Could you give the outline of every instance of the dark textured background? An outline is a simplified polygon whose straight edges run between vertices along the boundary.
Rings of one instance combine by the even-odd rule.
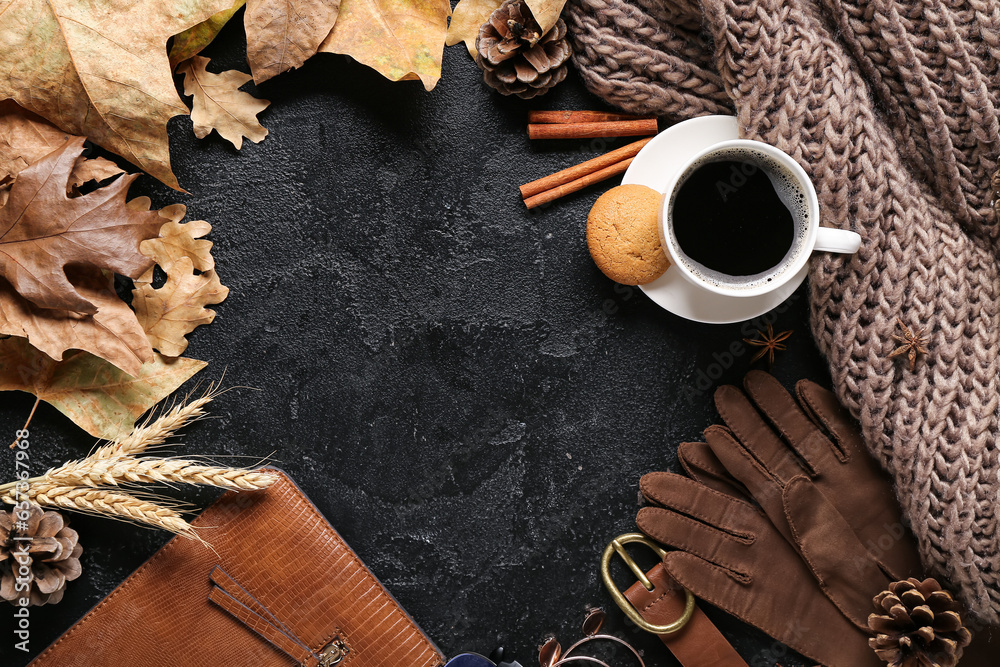
[[[590,205],[611,183],[580,192],[538,213],[524,210],[515,186],[625,143],[597,140],[529,144],[524,127],[528,108],[601,108],[573,75],[550,95],[530,103],[491,93],[461,46],[446,49],[442,82],[429,94],[415,82],[393,83],[344,57],[320,56],[252,92],[273,102],[261,119],[272,134],[238,152],[217,136],[195,140],[187,117],[170,122],[172,164],[189,197],[142,177],[131,193],[152,195],[155,204],[186,203],[190,218],[211,221],[219,274],[232,291],[214,324],[193,333],[187,355],[212,362],[197,378],[258,389],[231,391],[212,404],[214,418],[184,432],[187,453],[276,458],[447,655],[508,645],[525,667],[536,666],[535,645],[553,632],[567,645],[577,639],[585,607],[601,604],[610,610],[611,628],[646,648],[647,665],[676,665],[655,639],[625,625],[598,580],[599,553],[613,536],[634,529],[638,478],[646,471],[675,467],[676,443],[695,438],[714,418],[709,391],[697,393],[698,374],[722,370],[715,356],[729,363],[719,382],[736,382],[750,366],[750,353],[726,359],[727,348],[746,334],[746,325],[712,326],[689,323],[658,308],[636,289],[617,286],[598,272],[585,249],[585,218]],[[75,516],[84,549],[82,578],[70,584],[63,603],[32,611],[32,656],[41,651],[165,542],[168,535],[106,520]],[[776,327],[796,330],[773,372],[788,385],[801,376],[829,382],[808,331],[804,287],[776,317]],[[85,454],[93,440],[44,403],[31,427],[33,471]],[[783,651],[760,633],[708,609],[740,652],[755,665],[773,665]],[[213,70],[245,69],[243,28],[236,22],[209,48]],[[0,433],[11,439],[33,404],[28,394],[2,394]],[[27,663],[14,649],[10,614],[0,621],[0,665]],[[0,447],[5,479],[12,477],[12,454]]]

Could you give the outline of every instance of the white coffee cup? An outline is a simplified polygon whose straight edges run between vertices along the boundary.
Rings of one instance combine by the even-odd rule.
[[[685,164],[666,185],[660,217],[660,235],[663,246],[674,264],[690,282],[716,293],[738,297],[758,296],[776,290],[794,278],[802,269],[813,251],[822,251],[851,254],[860,248],[861,237],[853,231],[821,227],[818,200],[815,190],[808,176],[799,164],[787,154],[771,145],[755,141],[738,139],[718,143],[698,153]],[[769,176],[775,175],[796,191],[795,235],[793,241],[783,260],[770,269],[752,276],[734,276],[709,269],[684,253],[678,242],[673,229],[673,208],[677,193],[686,180],[702,165],[730,158],[760,164]]]

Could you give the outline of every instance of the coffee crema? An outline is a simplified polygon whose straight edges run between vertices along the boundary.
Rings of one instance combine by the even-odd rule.
[[[808,229],[808,211],[805,195],[797,181],[787,169],[770,158],[748,151],[734,148],[711,156],[689,168],[672,197],[672,228],[674,239],[682,254],[693,261],[684,264],[708,281],[735,287],[751,287],[770,280],[796,252]]]

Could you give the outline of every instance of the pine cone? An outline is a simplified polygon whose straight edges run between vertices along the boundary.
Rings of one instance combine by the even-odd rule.
[[[960,659],[964,648],[971,642],[971,633],[963,625],[959,611],[960,606],[947,591],[942,590],[938,582],[931,577],[922,581],[911,578],[890,584],[889,589],[874,597],[875,606],[884,614],[870,614],[867,624],[877,635],[868,642],[879,658],[887,662],[889,667],[954,667]]]
[[[566,78],[571,48],[566,38],[567,27],[561,18],[552,29],[543,36],[540,27],[523,0],[505,0],[493,13],[481,28],[476,42],[477,64],[484,72],[484,81],[506,96],[514,94],[523,99],[529,99],[546,92]]]
[[[57,603],[62,599],[66,583],[79,577],[82,571],[79,559],[82,549],[78,542],[78,534],[66,524],[63,515],[56,511],[43,511],[38,505],[31,505],[27,511],[28,519],[19,522],[17,509],[10,512],[0,511],[0,598],[17,605],[19,598],[28,597],[30,607]],[[29,585],[28,590],[17,590],[18,580]],[[20,555],[23,545],[27,545],[27,556]],[[32,537],[30,541],[14,539],[19,537]]]

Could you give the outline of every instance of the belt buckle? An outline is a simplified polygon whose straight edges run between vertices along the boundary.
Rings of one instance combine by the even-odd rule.
[[[695,609],[695,597],[690,591],[684,589],[686,598],[684,611],[679,619],[666,625],[656,625],[646,621],[624,595],[614,582],[610,573],[610,565],[613,555],[617,553],[645,588],[651,592],[654,588],[653,584],[627,551],[624,545],[632,543],[642,544],[654,551],[662,559],[667,553],[664,549],[641,533],[627,533],[614,538],[604,550],[601,561],[601,574],[605,586],[615,602],[631,621],[643,630],[658,635],[671,635],[683,629],[692,617]]]

